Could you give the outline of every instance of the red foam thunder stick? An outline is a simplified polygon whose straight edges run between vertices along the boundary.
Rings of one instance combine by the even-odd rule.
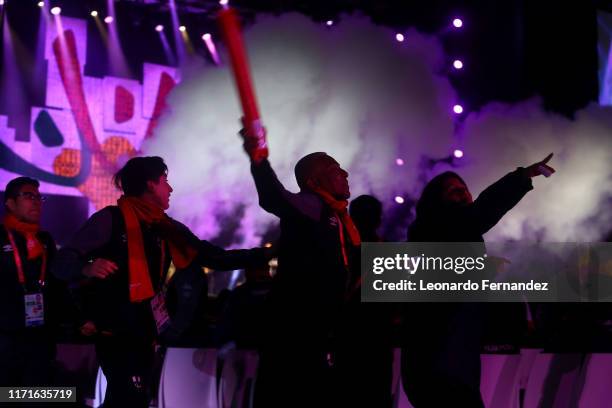
[[[249,68],[247,57],[243,42],[239,23],[235,10],[229,7],[224,7],[218,15],[218,20],[229,54],[235,82],[239,95],[244,116],[242,118],[244,130],[243,135],[245,139],[245,145],[253,161],[257,163],[268,157],[268,152],[265,131],[260,118],[254,89]]]

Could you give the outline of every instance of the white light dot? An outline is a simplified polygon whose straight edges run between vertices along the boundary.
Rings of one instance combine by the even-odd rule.
[[[457,104],[453,106],[453,109],[454,113],[459,114],[463,113],[463,109],[464,110],[462,106],[458,104]]]
[[[40,8],[44,7],[45,4],[44,1],[40,1],[39,0],[38,5]]]
[[[180,26],[179,29],[179,31],[184,32],[186,31],[186,27],[184,26]]]
[[[114,18],[112,16],[109,16],[105,17],[104,21],[106,24],[110,24],[114,22]]]
[[[463,21],[459,18],[455,18],[452,23],[455,28],[461,28],[463,25]]]
[[[56,15],[60,15],[61,13],[61,8],[59,7],[53,7],[51,10],[51,14]]]
[[[0,0],[0,6],[3,6],[4,4],[4,0]]]
[[[159,32],[163,31],[164,29],[163,25],[157,25],[155,28],[156,31]]]
[[[400,196],[396,196],[395,198],[395,202],[398,204],[403,204],[405,202],[404,198]]]
[[[326,23],[327,26],[332,26],[334,24],[333,20],[328,20]]]
[[[230,0],[220,0],[219,3],[220,5],[224,6],[228,5],[229,1]]]
[[[453,153],[454,157],[457,158],[462,158],[464,154],[464,152],[463,151],[459,149],[455,149]]]
[[[205,41],[210,40],[211,38],[211,34],[207,33],[206,33],[202,35],[202,39]]]
[[[453,61],[453,67],[458,70],[462,69],[463,67],[463,63],[462,61],[457,59]]]
[[[397,158],[395,162],[397,166],[403,166],[404,164],[404,160],[400,158]]]
[[[405,38],[403,34],[399,33],[397,33],[395,37],[398,42],[403,42]]]
[[[95,11],[91,11],[90,15],[93,17],[97,17],[98,16],[98,12],[94,10]]]

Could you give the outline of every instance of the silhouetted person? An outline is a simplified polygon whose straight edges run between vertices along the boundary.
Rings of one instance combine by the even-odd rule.
[[[460,407],[484,407],[480,392],[480,354],[485,315],[485,309],[481,303],[423,303],[419,304],[406,304],[404,309],[405,345],[402,350],[402,377],[404,388],[414,408],[455,406]],[[483,235],[490,229],[533,188],[531,178],[554,170],[546,165],[552,154],[545,159],[526,168],[518,168],[487,188],[474,200],[464,180],[453,172],[445,172],[433,178],[425,187],[416,207],[416,218],[409,228],[408,237],[411,242],[484,242]]]
[[[267,158],[258,158],[249,142],[249,135],[244,130],[245,149],[251,158],[251,170],[258,193],[261,207],[280,218],[281,227],[278,267],[268,301],[266,337],[260,352],[260,362],[255,394],[255,406],[260,407],[285,406],[337,406],[333,376],[333,356],[329,351],[343,310],[348,289],[351,285],[349,272],[354,263],[355,251],[360,242],[358,232],[348,214],[347,207],[350,194],[347,172],[330,156],[321,152],[309,154],[299,160],[295,167],[295,174],[300,193],[288,192],[278,179]]]
[[[383,207],[381,202],[376,197],[369,195],[362,195],[351,201],[349,208],[349,212],[360,234],[362,242],[380,242],[382,240],[378,233],[378,229],[380,228],[382,221]]]
[[[392,374],[393,352],[391,337],[394,305],[385,303],[361,303],[359,286],[355,286],[350,293],[346,308],[341,320],[341,327],[337,344],[337,354],[336,363],[342,398],[342,405],[349,407],[392,407]],[[382,203],[375,197],[368,195],[361,195],[351,202],[349,212],[358,229],[363,242],[382,242],[378,232],[382,219]],[[358,274],[354,279],[360,279]]]
[[[76,281],[86,278],[92,279],[88,295],[89,309],[87,314],[100,334],[96,338],[96,354],[108,383],[104,403],[104,407],[149,407],[155,345],[171,325],[165,304],[168,266],[172,260],[178,273],[195,265],[204,266],[219,270],[241,269],[251,264],[259,264],[267,259],[263,249],[226,251],[196,237],[187,227],[166,215],[172,190],[167,178],[167,167],[161,157],[138,157],[130,159],[115,175],[115,184],[123,193],[116,206],[108,206],[93,215],[66,246],[59,251],[52,272],[63,279]]]

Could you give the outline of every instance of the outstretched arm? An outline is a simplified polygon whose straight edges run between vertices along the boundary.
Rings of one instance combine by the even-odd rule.
[[[533,189],[531,178],[541,175],[549,176],[556,171],[551,167],[547,165],[553,154],[551,153],[543,160],[525,168],[520,168],[506,175],[483,191],[474,202],[473,206],[471,206],[471,214],[478,229],[479,233],[484,234],[500,221],[499,220],[523,198],[529,191]]]
[[[206,267],[217,270],[235,270],[258,266],[265,264],[273,257],[273,251],[268,248],[236,249],[232,250],[226,250],[211,243],[205,240],[201,240],[193,234],[189,228],[180,222],[173,220],[175,224],[181,231],[181,235],[186,238],[187,243],[197,249],[198,253],[195,262],[202,267]]]

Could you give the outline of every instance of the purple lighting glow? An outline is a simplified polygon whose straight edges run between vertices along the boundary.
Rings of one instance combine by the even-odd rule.
[[[404,204],[405,201],[403,197],[399,196],[396,196],[395,198],[395,202],[398,204]]]
[[[455,149],[453,153],[453,156],[456,158],[462,158],[464,156],[464,152],[463,151],[459,149]]]
[[[464,110],[462,106],[458,104],[455,104],[453,107],[453,111],[455,114],[459,114],[463,113],[463,109]]]
[[[104,22],[107,24],[112,24],[114,20],[115,19],[111,16],[107,16],[106,18],[105,16]]]
[[[455,18],[452,23],[455,28],[461,28],[463,25],[463,21],[459,18]]]
[[[397,166],[403,166],[404,164],[404,160],[400,158],[397,158],[395,162]]]
[[[463,67],[463,63],[462,61],[457,59],[453,61],[453,67],[458,70],[462,69]]]
[[[395,37],[398,42],[403,42],[405,38],[403,34],[399,33],[398,32]]]
[[[229,0],[220,0],[219,3],[219,4],[223,6],[227,6],[229,4]]]

